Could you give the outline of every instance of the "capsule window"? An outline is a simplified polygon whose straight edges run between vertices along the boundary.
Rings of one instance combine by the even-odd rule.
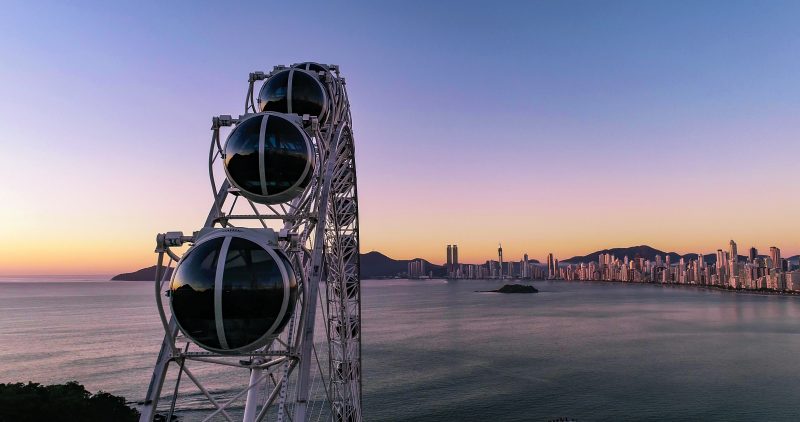
[[[295,307],[297,298],[297,282],[289,260],[282,251],[258,243],[235,233],[229,233],[223,236],[202,240],[189,250],[177,267],[171,283],[171,298],[172,310],[181,331],[200,346],[213,351],[251,351],[263,346],[281,332],[290,319]]]

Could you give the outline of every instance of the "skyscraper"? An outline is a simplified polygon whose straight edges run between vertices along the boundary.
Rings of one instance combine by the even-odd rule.
[[[499,244],[498,252],[499,260],[499,278],[502,279],[504,278],[503,273],[503,257],[502,246],[503,245]]]
[[[458,251],[458,246],[454,244],[452,250],[452,258],[454,269],[455,270],[457,270],[459,266]]]
[[[781,268],[781,260],[780,249],[776,247],[772,246],[771,248],[770,246],[770,256],[772,260],[772,268]]]
[[[558,268],[559,264],[558,263],[558,259],[554,259],[554,263],[553,261],[554,267],[554,278],[557,279],[559,278],[559,274],[558,273],[559,269]]]
[[[756,248],[755,247],[751,247],[749,251],[749,262],[753,263],[758,256],[758,252]]]
[[[525,253],[524,256],[522,263],[521,274],[521,278],[525,279],[526,278],[530,278],[529,269],[529,258],[527,253]]]
[[[729,245],[729,277],[732,279],[737,276],[738,272],[738,253],[737,246],[734,240],[730,240]]]
[[[554,263],[554,258],[552,253],[549,253],[547,257],[548,273],[548,278],[550,279],[554,278],[555,271],[554,268],[555,268]]]
[[[452,273],[453,261],[453,250],[452,245],[447,245],[447,267],[446,265],[447,276],[450,277]]]
[[[695,282],[698,284],[704,284],[705,282],[703,269],[705,268],[704,254],[700,253],[697,253],[697,259],[695,265]]]

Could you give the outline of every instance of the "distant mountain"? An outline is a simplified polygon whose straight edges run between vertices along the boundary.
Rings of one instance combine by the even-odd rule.
[[[574,264],[594,262],[598,262],[600,254],[610,253],[617,258],[622,259],[626,256],[630,259],[634,259],[639,257],[653,261],[657,255],[660,255],[664,261],[668,255],[672,263],[677,263],[682,258],[688,261],[697,259],[698,254],[694,253],[681,255],[674,252],[665,252],[646,245],[640,245],[631,247],[606,249],[594,252],[584,256],[576,256],[559,262],[570,264]],[[716,265],[716,254],[704,254],[703,259],[708,265]],[[746,260],[746,256],[739,255],[739,261]]]
[[[144,268],[133,272],[120,274],[115,276],[110,279],[113,281],[151,281],[155,280],[156,272],[156,266],[152,266],[150,267]],[[172,268],[170,267],[167,271],[165,279],[167,279],[171,276]]]
[[[369,278],[392,277],[408,271],[408,263],[417,259],[409,260],[396,260],[388,257],[377,251],[372,251],[361,255],[360,268],[361,266],[361,277],[365,279]],[[111,280],[128,281],[151,281],[155,279],[156,266],[152,266],[129,273],[125,273],[114,276]],[[433,271],[434,276],[444,276],[445,272],[444,267],[430,263],[426,260],[422,260],[426,263],[426,272]],[[171,267],[167,274],[167,279],[171,274]]]
[[[672,263],[677,263],[681,257],[688,261],[696,259],[698,254],[688,254],[682,255],[672,252],[664,252],[646,245],[634,246],[635,247],[606,249],[583,256],[576,256],[559,262],[566,264],[572,264],[598,262],[599,255],[609,253],[620,259],[628,256],[630,260],[639,257],[654,260],[656,255],[661,255],[663,260],[668,255]],[[376,251],[372,251],[361,255],[361,277],[365,279],[373,278],[394,277],[401,273],[407,272],[409,262],[419,259],[405,260],[396,260]],[[151,281],[155,279],[155,265],[133,272],[116,275],[110,280],[133,281]],[[423,259],[426,265],[426,272],[433,272],[434,277],[443,277],[447,274],[444,266],[433,264]],[[707,264],[712,265],[716,264],[716,254],[706,254],[703,258]],[[786,258],[796,266],[800,256],[796,255]],[[172,268],[169,268],[166,278],[171,276]],[[539,261],[531,259],[532,263],[539,264]],[[747,258],[740,255],[739,260],[744,260]],[[518,263],[513,264],[518,267]]]
[[[420,258],[416,258],[411,260],[396,260],[388,257],[377,251],[372,251],[361,255],[360,263],[361,277],[365,279],[379,277],[391,277],[395,276],[399,273],[404,273],[408,271],[408,263]],[[426,265],[426,272],[433,271],[434,276],[445,276],[445,267],[433,264],[423,259]]]
[[[601,255],[610,253],[616,257],[621,258],[628,256],[631,260],[638,256],[647,259],[654,260],[656,255],[661,255],[664,259],[668,253],[651,247],[647,245],[640,245],[631,247],[606,249],[598,251],[582,256],[576,256],[559,262],[576,264],[581,263],[598,262],[600,254]],[[670,259],[678,259],[681,257],[676,253],[670,253]]]

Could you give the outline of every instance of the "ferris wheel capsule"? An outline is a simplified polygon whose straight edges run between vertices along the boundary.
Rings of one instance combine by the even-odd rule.
[[[293,268],[287,256],[264,236],[251,229],[218,229],[202,237],[180,260],[173,274],[170,285],[170,303],[177,325],[184,335],[206,350],[219,353],[250,352],[264,346],[277,336],[288,323],[295,307],[298,291],[297,282]]]
[[[313,72],[330,72],[329,68],[321,64],[313,62],[305,62],[292,65],[292,68],[301,69]]]
[[[257,101],[259,110],[302,115],[306,114],[315,117],[322,121],[326,114],[329,102],[327,91],[316,75],[304,70],[293,68],[288,68],[280,71],[269,78],[261,87]]]
[[[268,112],[251,116],[240,122],[229,135],[224,148],[224,168],[228,179],[241,195],[253,201],[264,204],[274,204],[286,202],[302,194],[311,182],[315,166],[313,148],[309,137],[299,126],[284,115]]]

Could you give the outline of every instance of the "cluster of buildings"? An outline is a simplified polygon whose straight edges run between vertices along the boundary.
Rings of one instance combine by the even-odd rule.
[[[505,262],[503,256],[502,244],[498,248],[498,260],[488,260],[483,264],[460,264],[458,258],[458,245],[447,245],[447,255],[445,267],[445,274],[447,278],[452,279],[543,279],[548,275],[537,261],[529,259],[528,255],[525,253],[523,259],[517,262]]]
[[[674,262],[669,254],[663,257],[658,255],[652,260],[639,257],[616,257],[611,254],[601,254],[596,262],[562,265],[549,254],[548,259],[548,279],[617,281],[624,282],[686,284],[714,286],[735,289],[787,291],[800,291],[800,271],[787,260],[781,257],[780,248],[771,247],[768,255],[759,255],[757,248],[750,248],[747,256],[740,256],[735,242],[731,239],[728,250],[717,249],[716,255],[693,254],[677,258]]]
[[[739,256],[737,243],[731,240],[727,250],[720,249],[714,254],[689,254],[681,257],[675,254],[656,255],[653,259],[636,256],[617,257],[610,253],[600,254],[596,262],[563,264],[552,253],[548,254],[546,265],[530,259],[526,253],[520,261],[504,261],[502,245],[498,247],[496,260],[488,260],[482,264],[464,264],[459,262],[458,244],[447,245],[446,263],[442,274],[430,271],[423,260],[409,261],[407,276],[411,278],[428,278],[441,274],[450,279],[550,279],[682,284],[712,286],[735,289],[784,291],[800,291],[800,266],[791,264],[789,260],[782,258],[780,248],[771,247],[768,255],[760,255],[756,248],[751,247],[746,256]]]
[[[432,274],[426,271],[426,261],[419,259],[408,262],[407,278],[413,278],[411,279],[431,278]]]

